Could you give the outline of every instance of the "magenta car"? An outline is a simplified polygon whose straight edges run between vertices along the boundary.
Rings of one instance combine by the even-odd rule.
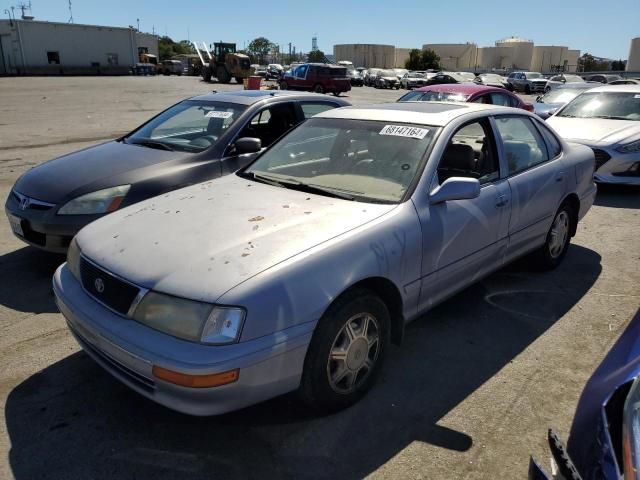
[[[466,83],[462,84],[444,84],[422,87],[407,93],[397,100],[400,102],[413,101],[446,101],[480,103],[498,105],[523,109],[529,111],[533,111],[533,105],[525,102],[518,96],[504,89],[471,83]]]

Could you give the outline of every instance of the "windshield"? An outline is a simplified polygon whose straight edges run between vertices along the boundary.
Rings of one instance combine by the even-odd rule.
[[[416,91],[412,91],[402,97],[397,101],[427,101],[450,102],[466,102],[470,95],[467,95],[455,92],[440,92],[430,91],[424,92]]]
[[[271,183],[276,183],[283,187],[337,196],[363,202],[394,203],[401,201],[412,183],[421,170],[423,157],[434,137],[436,127],[400,124],[392,124],[385,122],[339,119],[312,118],[294,130],[266,152],[241,175]]]
[[[392,70],[382,70],[377,74],[383,77],[395,77],[396,75],[396,73]]]
[[[151,148],[189,152],[200,152],[214,145],[218,139],[242,113],[246,106],[229,103],[188,100],[180,103],[170,108],[125,138],[125,143],[139,145]]]
[[[541,103],[547,103],[551,104],[556,103],[567,103],[581,93],[582,93],[589,89],[586,89],[556,88],[558,89],[551,90],[541,98]]]
[[[543,77],[540,73],[534,72],[527,72],[526,75],[527,79],[532,79],[543,78]]]
[[[495,81],[501,82],[502,78],[502,77],[496,74],[484,74],[480,75],[480,77],[482,80],[486,80]]]
[[[632,92],[587,92],[578,96],[556,115],[562,117],[593,118],[600,118],[626,120],[640,121],[640,94]]]

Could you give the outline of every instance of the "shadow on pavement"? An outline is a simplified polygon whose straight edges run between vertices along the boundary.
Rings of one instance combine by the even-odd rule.
[[[603,184],[598,184],[598,192],[595,200],[594,205],[609,207],[619,208],[640,209],[640,186],[611,185]]]
[[[59,265],[65,262],[65,256],[45,252],[32,247],[25,247],[1,256],[0,257],[0,304],[10,309],[22,312],[33,313],[51,313],[58,312],[54,299],[52,288],[52,276]]]
[[[46,478],[84,479],[89,478],[151,478],[155,480],[175,478],[361,478],[380,467],[416,440],[459,451],[469,450],[474,440],[466,434],[438,426],[437,422],[543,334],[584,296],[601,272],[600,257],[595,251],[572,245],[562,266],[553,272],[531,273],[518,264],[504,269],[449,300],[409,326],[404,344],[390,352],[381,380],[358,405],[332,416],[316,417],[299,405],[291,394],[230,414],[207,418],[190,417],[170,411],[134,393],[107,374],[83,353],[76,353],[24,381],[10,393],[6,406],[6,420],[11,444],[10,463],[15,479]]]

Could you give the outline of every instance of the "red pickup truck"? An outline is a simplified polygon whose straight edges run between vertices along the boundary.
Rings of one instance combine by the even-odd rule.
[[[346,67],[328,64],[310,63],[306,63],[296,67],[292,70],[286,72],[280,83],[280,89],[285,90],[289,89],[311,91],[319,93],[332,93],[337,96],[343,92],[351,91],[351,84]]]

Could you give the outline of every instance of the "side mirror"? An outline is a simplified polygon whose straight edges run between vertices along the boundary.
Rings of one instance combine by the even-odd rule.
[[[235,146],[235,154],[246,154],[259,152],[261,149],[261,141],[259,138],[247,137],[236,139]]]
[[[543,96],[542,95],[538,95],[536,98],[536,102],[539,103],[541,102]]]
[[[433,190],[430,194],[430,204],[436,204],[451,200],[473,199],[480,195],[480,184],[478,180],[474,178],[460,177],[450,177],[443,184]]]

